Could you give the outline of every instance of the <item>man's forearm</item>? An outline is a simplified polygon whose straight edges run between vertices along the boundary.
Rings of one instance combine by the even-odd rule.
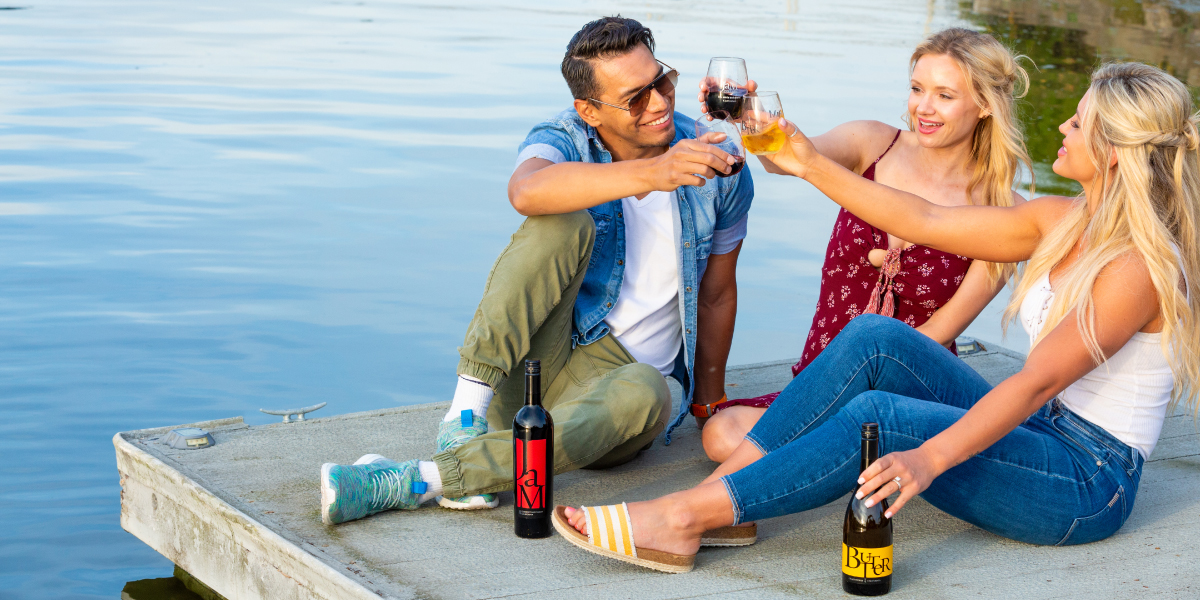
[[[737,306],[737,294],[735,288],[728,291],[711,303],[701,302],[698,311],[698,329],[695,365],[695,390],[693,403],[708,404],[718,402],[724,394],[726,365],[733,337]]]
[[[525,216],[552,214],[563,214],[586,209],[617,199],[638,195],[653,191],[650,180],[645,174],[647,160],[628,160],[606,164],[569,162],[552,165],[538,170],[525,177],[515,184],[510,192],[510,200],[517,211]]]

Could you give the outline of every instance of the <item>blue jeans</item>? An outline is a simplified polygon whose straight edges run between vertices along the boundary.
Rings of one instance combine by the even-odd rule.
[[[866,422],[879,422],[881,455],[916,448],[957,421],[992,388],[974,370],[921,333],[895,319],[867,314],[854,319],[816,359],[794,379],[746,436],[765,456],[739,471],[722,478],[733,504],[736,524],[817,508],[856,489],[860,463],[860,425]],[[937,478],[921,496],[935,507],[997,535],[1032,544],[1072,545],[1101,540],[1117,532],[1131,512],[1143,464],[1142,455],[1099,427],[1074,414],[1054,399],[992,446]]]

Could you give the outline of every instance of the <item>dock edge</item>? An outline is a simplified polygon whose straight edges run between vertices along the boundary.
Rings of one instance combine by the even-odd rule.
[[[131,442],[155,430],[117,433],[113,438],[121,487],[121,527],[229,600],[257,598],[318,600],[392,598],[339,571],[211,493],[199,484]]]

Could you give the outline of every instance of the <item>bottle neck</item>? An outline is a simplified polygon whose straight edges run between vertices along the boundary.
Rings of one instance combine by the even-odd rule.
[[[527,373],[525,380],[525,406],[541,406],[541,396],[540,373],[536,374],[531,374]]]
[[[860,473],[868,468],[871,463],[875,462],[878,458],[879,453],[878,438],[867,439],[863,438],[861,442],[861,456]]]

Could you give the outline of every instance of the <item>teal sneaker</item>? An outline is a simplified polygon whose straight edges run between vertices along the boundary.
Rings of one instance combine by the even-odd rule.
[[[440,423],[437,439],[437,448],[438,452],[455,448],[480,435],[487,433],[488,427],[486,419],[476,415],[470,410],[463,410],[460,415],[461,419]],[[476,510],[497,507],[499,503],[498,496],[490,493],[486,494],[454,498],[447,498],[439,495],[436,500],[441,507],[457,510]]]
[[[347,466],[327,462],[321,468],[321,515],[323,523],[330,525],[358,519],[383,511],[392,509],[411,510],[418,508],[420,495],[426,492],[427,484],[420,479],[416,459],[400,463],[378,456],[379,460]]]

